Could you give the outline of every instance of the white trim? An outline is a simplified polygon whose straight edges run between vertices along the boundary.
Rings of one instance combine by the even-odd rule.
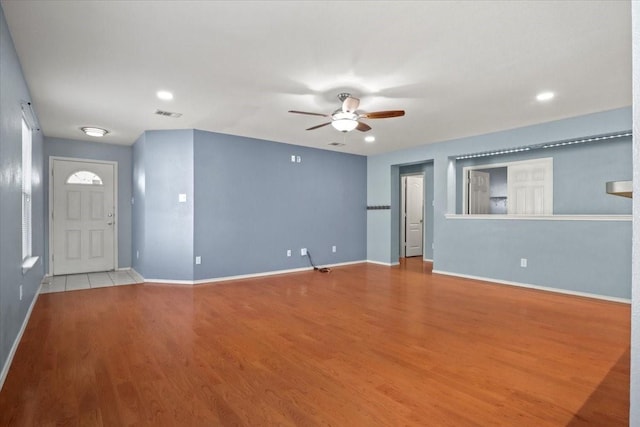
[[[33,267],[37,262],[39,258],[39,256],[30,256],[23,261],[22,266],[22,273],[23,275]]]
[[[504,285],[520,287],[544,291],[550,292],[590,298],[628,304],[632,303],[630,299],[615,297],[591,293],[576,291],[562,289],[522,283],[482,277],[470,275],[454,273],[440,270],[433,270],[432,273],[463,278]]]
[[[366,260],[367,263],[376,264],[378,265],[389,266],[399,265],[399,262],[389,263],[372,260]]]
[[[252,278],[256,278],[284,274],[293,273],[313,270],[313,267],[302,267],[302,268],[279,270],[241,275],[228,276],[190,281],[188,280],[177,280],[159,279],[145,278],[132,268],[131,270],[142,279],[143,282],[148,283],[173,284],[180,285],[194,285],[227,281],[231,281]],[[363,260],[358,261],[354,261],[318,266],[318,268],[329,268],[364,263],[368,261]]]
[[[24,319],[21,327],[17,335],[11,348],[2,370],[0,374],[0,391],[1,391],[7,376],[14,357],[27,325],[36,302],[40,293],[41,287],[41,283],[37,290],[31,303]]]
[[[423,261],[426,262],[433,262],[433,259],[431,259],[423,258]]]
[[[118,271],[118,232],[120,219],[118,213],[118,195],[119,191],[118,184],[118,161],[107,161],[91,159],[56,156],[49,156],[49,167],[47,171],[49,183],[48,206],[49,239],[48,240],[48,271],[44,273],[50,276],[53,275],[52,269],[53,267],[53,254],[52,250],[53,242],[53,221],[52,217],[53,213],[53,185],[54,183],[52,178],[53,164],[55,160],[84,162],[89,163],[109,164],[113,166],[114,178],[114,212],[115,216],[114,237],[114,269]]]
[[[498,214],[476,215],[452,214],[445,214],[445,219],[464,220],[475,220],[479,219],[486,220],[533,220],[556,221],[632,221],[632,215],[502,215]]]

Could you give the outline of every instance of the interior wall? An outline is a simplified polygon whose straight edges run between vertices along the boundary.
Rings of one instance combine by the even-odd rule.
[[[195,280],[199,280],[309,267],[308,258],[300,255],[301,247],[309,250],[316,265],[323,265],[364,260],[366,255],[366,157],[211,132],[195,131],[195,224],[194,243],[196,256],[201,256],[202,264],[195,266]],[[291,162],[291,156],[300,157],[300,162]],[[292,251],[291,257],[286,256],[287,249]],[[336,253],[332,252],[332,246],[336,246]]]
[[[50,156],[105,161],[113,161],[117,162],[118,185],[117,214],[116,218],[118,230],[118,268],[131,268],[132,226],[132,208],[131,204],[132,192],[132,147],[101,142],[62,139],[58,138],[45,137],[44,148],[44,168],[46,172],[44,177],[45,211],[46,216],[49,209],[49,179],[50,175],[49,164]],[[48,218],[45,222],[45,271],[48,271],[49,249],[49,223]]]
[[[367,182],[368,204],[389,204],[395,199],[392,178],[396,165],[418,162],[426,158],[434,159],[434,232],[435,238],[434,269],[438,271],[561,289],[621,298],[631,298],[631,275],[629,267],[631,260],[631,221],[599,221],[571,222],[567,221],[477,220],[446,218],[446,214],[455,212],[455,188],[449,184],[456,179],[450,168],[450,158],[471,152],[507,149],[517,146],[564,140],[587,136],[626,131],[631,128],[631,108],[623,108],[505,131],[453,140],[369,157],[367,161]],[[367,256],[371,261],[390,263],[394,262],[391,212],[378,211],[375,220],[367,223]],[[528,268],[520,268],[520,258],[529,258]],[[612,168],[610,176],[619,180],[617,166]],[[598,191],[604,192],[604,182],[598,182]],[[625,202],[609,196],[612,204]]]
[[[146,201],[145,152],[145,138],[146,134],[143,132],[133,145],[132,150],[133,159],[132,174],[132,252],[131,266],[134,270],[144,277],[146,273],[144,262],[144,257],[140,258],[140,253],[145,254],[146,227],[145,222]]]
[[[34,266],[23,275],[22,268],[21,232],[22,226],[22,102],[31,102],[30,94],[1,7],[0,9],[0,172],[0,273],[0,388],[8,368],[7,362],[17,337],[31,305],[36,297],[44,274],[42,259],[44,255],[43,224],[43,137],[40,131],[33,131],[32,150],[32,225],[33,229],[32,254],[41,257]],[[19,291],[21,285],[23,290],[22,300]],[[37,106],[33,107],[37,114]]]
[[[137,271],[147,280],[161,280],[192,281],[194,268],[193,246],[194,226],[194,157],[193,130],[164,130],[162,131],[146,131],[143,138],[138,139],[133,150],[134,157],[133,162],[137,181],[129,184],[135,186],[136,195],[143,196],[134,201],[136,224],[144,227],[142,234],[137,234],[132,250],[136,257],[136,266],[143,266],[142,271]],[[141,172],[144,176],[144,192],[139,191]],[[185,194],[185,201],[181,202],[179,198],[180,194]]]
[[[551,157],[553,158],[553,197],[554,215],[630,215],[632,204],[630,199],[608,195],[605,190],[605,183],[609,181],[630,180],[632,175],[631,136],[623,138],[573,145],[481,158],[460,160],[456,161],[457,184],[456,199],[456,213],[463,213],[462,191],[463,179],[462,175],[464,166],[488,165]]]

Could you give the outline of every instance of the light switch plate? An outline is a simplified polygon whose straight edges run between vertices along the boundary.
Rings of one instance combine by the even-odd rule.
[[[187,201],[187,195],[184,193],[180,193],[179,196],[179,202],[183,203]]]
[[[196,265],[200,265],[201,263],[201,256],[196,256],[195,259],[195,263]]]

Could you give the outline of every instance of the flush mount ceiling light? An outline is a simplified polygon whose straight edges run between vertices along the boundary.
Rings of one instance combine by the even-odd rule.
[[[81,129],[86,135],[94,137],[102,137],[109,133],[107,130],[101,128],[93,127],[82,127]]]
[[[367,136],[364,138],[365,142],[366,142],[370,143],[375,141],[375,137],[370,135],[371,136]]]
[[[171,100],[173,99],[173,95],[171,92],[162,90],[156,93],[157,97],[162,100]]]
[[[537,101],[542,102],[548,101],[554,98],[555,96],[554,92],[548,91],[544,92],[542,92],[537,95],[536,97]]]

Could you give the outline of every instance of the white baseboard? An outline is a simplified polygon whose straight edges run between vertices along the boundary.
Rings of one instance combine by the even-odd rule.
[[[370,260],[366,260],[367,263],[376,264],[378,265],[389,266],[399,265],[399,262],[393,263],[387,263],[378,261]]]
[[[454,273],[440,270],[433,270],[432,273],[476,280],[498,284],[532,289],[550,292],[565,294],[609,301],[622,303],[631,304],[631,299],[622,298],[590,293],[563,289],[516,282],[502,280],[482,277],[470,275]]]
[[[2,390],[5,381],[7,376],[14,357],[22,337],[30,318],[33,309],[40,293],[41,283],[37,290],[31,303],[24,319],[21,327],[14,341],[4,365],[0,374],[0,390]]]
[[[130,269],[144,281],[142,282],[149,283],[171,284],[180,285],[195,285],[209,283],[213,283],[225,281],[230,281],[243,279],[264,277],[268,276],[300,272],[313,270],[313,267],[302,267],[293,269],[279,270],[241,275],[227,276],[214,278],[202,279],[192,281],[186,280],[157,279],[151,278],[145,278],[133,269]],[[318,268],[330,268],[358,264],[368,262],[363,260],[354,261],[318,266]]]
[[[426,262],[433,262],[433,259],[431,259],[423,258],[423,261]]]

